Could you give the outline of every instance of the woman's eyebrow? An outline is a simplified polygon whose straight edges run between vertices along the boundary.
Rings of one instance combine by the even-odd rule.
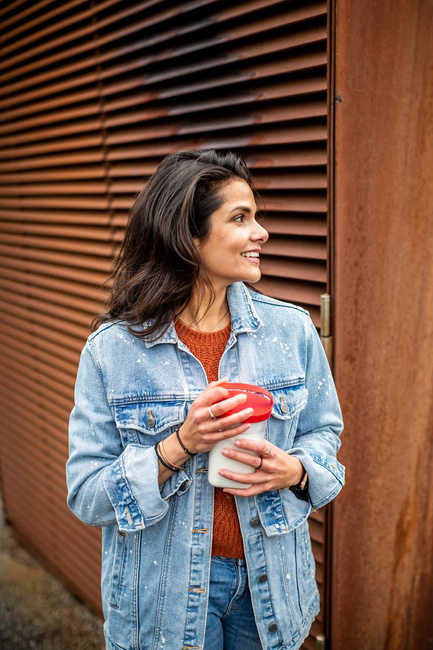
[[[231,210],[230,213],[232,212],[239,211],[243,211],[248,213],[252,213],[251,207],[239,205]],[[259,213],[258,209],[255,213],[256,215]]]

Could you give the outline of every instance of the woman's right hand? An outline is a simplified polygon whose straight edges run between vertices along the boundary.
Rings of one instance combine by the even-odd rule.
[[[246,401],[247,397],[246,393],[240,393],[232,397],[227,389],[223,388],[220,384],[229,380],[225,378],[218,381],[212,382],[207,387],[195,400],[190,407],[187,418],[179,430],[179,435],[185,447],[192,453],[208,452],[217,442],[243,433],[248,430],[249,424],[243,422],[252,415],[254,409],[248,408],[228,416],[224,416],[227,412],[240,405]],[[213,420],[211,414],[216,418]]]

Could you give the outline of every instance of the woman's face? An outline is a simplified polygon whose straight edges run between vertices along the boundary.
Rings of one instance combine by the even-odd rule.
[[[266,242],[269,236],[267,231],[256,220],[257,208],[253,193],[245,181],[236,179],[223,186],[219,191],[223,201],[222,206],[211,215],[211,225],[210,232],[204,244],[196,244],[203,268],[216,291],[224,288],[236,281],[244,281],[250,283],[256,283],[261,278],[260,265],[260,257],[261,245]]]

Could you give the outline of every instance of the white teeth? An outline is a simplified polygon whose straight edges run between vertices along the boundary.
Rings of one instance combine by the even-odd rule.
[[[241,253],[242,256],[247,257],[254,257],[258,258],[259,257],[259,253],[257,252],[244,252],[246,253]]]

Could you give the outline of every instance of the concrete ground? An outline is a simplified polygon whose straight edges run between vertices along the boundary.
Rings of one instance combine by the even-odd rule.
[[[16,542],[9,527],[4,522],[0,505],[0,650],[101,650],[105,648],[102,629],[102,621],[80,602],[54,577],[42,568],[32,556]]]

